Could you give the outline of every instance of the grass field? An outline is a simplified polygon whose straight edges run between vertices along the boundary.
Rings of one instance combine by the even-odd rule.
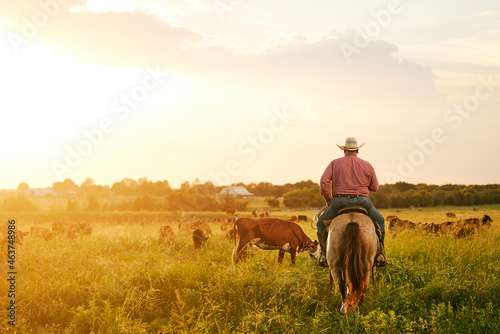
[[[421,210],[380,210],[384,216],[393,215],[416,222],[442,222],[448,220],[446,212],[455,212],[458,219],[489,215],[493,220],[492,226],[467,239],[456,240],[449,236],[438,236],[416,231],[405,231],[387,236],[387,253],[392,265],[376,271],[377,288],[370,285],[364,303],[357,314],[346,317],[339,315],[340,298],[336,287],[332,299],[328,295],[329,276],[327,270],[316,265],[315,260],[303,254],[298,256],[296,265],[292,265],[287,254],[282,265],[277,265],[277,251],[264,251],[252,247],[247,262],[234,265],[231,260],[234,241],[225,239],[218,223],[210,225],[214,234],[203,249],[194,249],[191,237],[178,236],[165,245],[158,244],[160,224],[171,224],[177,232],[177,222],[183,218],[201,217],[208,220],[225,215],[217,212],[190,213],[106,212],[71,212],[48,210],[32,213],[1,213],[2,222],[15,217],[18,230],[28,231],[33,226],[50,227],[53,221],[60,220],[91,223],[93,235],[76,239],[45,240],[26,236],[24,245],[16,247],[16,327],[9,326],[6,308],[9,283],[5,278],[0,281],[1,330],[20,333],[500,333],[500,249],[500,205],[479,207],[479,211],[458,207],[425,208]],[[305,213],[310,220],[315,212],[274,211],[271,216],[284,218]],[[309,221],[300,225],[313,240],[317,238]],[[7,262],[2,260],[2,278],[7,274]]]

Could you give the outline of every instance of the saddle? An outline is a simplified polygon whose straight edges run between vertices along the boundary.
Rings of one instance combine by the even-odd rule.
[[[367,215],[368,215],[368,211],[363,207],[362,206],[358,206],[352,205],[354,206],[347,206],[343,207],[338,211],[338,215],[344,214],[347,213],[353,213],[351,212],[357,213],[361,213]]]
[[[368,215],[367,211],[364,207],[360,206],[353,205],[351,206],[345,206],[340,208],[336,216],[340,216],[341,214],[354,213],[359,213],[363,214]],[[333,220],[334,219],[329,219],[331,220],[324,220],[324,224],[327,228]],[[378,225],[375,221],[376,229]]]

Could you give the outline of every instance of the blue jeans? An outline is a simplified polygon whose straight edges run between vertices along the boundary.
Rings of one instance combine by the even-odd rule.
[[[383,217],[379,212],[373,205],[369,197],[359,197],[355,198],[339,197],[333,197],[329,206],[325,210],[318,220],[317,225],[317,232],[324,232],[326,228],[324,224],[324,220],[328,220],[332,219],[336,217],[341,207],[347,206],[356,205],[364,207],[368,212],[369,217],[376,221],[380,227],[381,231],[385,231],[385,221]]]

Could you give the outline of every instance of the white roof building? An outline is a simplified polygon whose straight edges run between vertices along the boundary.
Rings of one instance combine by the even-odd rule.
[[[219,194],[220,195],[230,195],[236,197],[246,197],[253,196],[253,194],[249,192],[248,191],[246,188],[240,186],[237,186],[233,187],[229,187],[223,188]]]
[[[54,191],[50,188],[30,188],[25,191],[25,195],[28,196],[34,196],[38,197],[43,196],[50,194],[52,195],[56,195],[56,192]]]

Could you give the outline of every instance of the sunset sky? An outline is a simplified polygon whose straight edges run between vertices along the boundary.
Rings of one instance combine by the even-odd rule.
[[[211,0],[138,1],[134,0],[1,0],[0,5],[0,189],[10,189],[25,181],[32,187],[45,187],[69,177],[78,184],[91,177],[99,184],[111,184],[124,178],[166,180],[175,188],[185,181],[210,181],[218,185],[267,181],[277,184],[311,179],[317,183],[327,164],[343,154],[336,144],[342,145],[348,136],[356,137],[359,144],[366,143],[358,156],[372,163],[380,183],[406,182],[436,184],[477,184],[500,183],[500,6],[499,0],[462,1],[398,0],[313,1]]]

